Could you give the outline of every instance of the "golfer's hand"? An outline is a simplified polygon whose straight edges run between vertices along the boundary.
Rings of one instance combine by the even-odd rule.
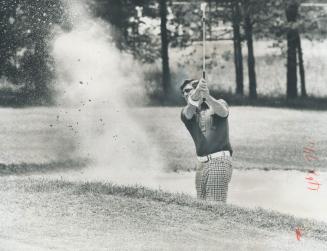
[[[199,107],[200,103],[200,93],[196,93],[196,90],[192,90],[188,96],[187,101],[188,105],[193,105],[191,106]]]
[[[204,98],[208,98],[209,96],[209,90],[207,86],[207,82],[203,78],[199,80],[199,83],[195,90],[191,91],[189,97],[191,100],[192,101],[198,102],[198,106],[202,103],[203,99]],[[193,103],[195,102],[190,102]]]
[[[201,98],[207,98],[209,95],[209,89],[208,89],[206,80],[202,78],[203,79],[200,79],[199,83],[196,89],[199,91]]]

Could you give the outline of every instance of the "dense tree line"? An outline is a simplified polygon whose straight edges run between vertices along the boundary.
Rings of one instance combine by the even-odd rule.
[[[252,100],[257,98],[257,86],[254,38],[267,38],[276,40],[276,46],[283,40],[287,41],[286,63],[287,67],[286,85],[287,89],[286,98],[297,98],[298,73],[299,71],[302,97],[306,97],[304,61],[301,45],[301,31],[306,38],[313,39],[318,32],[313,31],[317,28],[316,23],[317,17],[325,14],[318,11],[310,12],[308,7],[301,15],[299,9],[304,0],[207,0],[209,6],[208,11],[209,18],[208,33],[210,34],[214,21],[221,20],[231,23],[234,55],[236,94],[244,96],[244,80],[243,71],[244,67],[243,48],[245,43],[247,50],[247,60],[249,91],[249,96]],[[169,47],[182,47],[189,46],[201,37],[201,20],[198,1],[166,0],[139,1],[97,0],[99,2],[107,2],[107,8],[101,8],[103,16],[112,23],[110,12],[117,12],[117,7],[121,8],[119,21],[126,20],[125,25],[117,24],[118,29],[122,29],[122,33],[126,36],[124,41],[127,48],[134,46],[136,55],[148,62],[161,56],[162,62],[162,85],[166,97],[170,96],[171,89],[169,63]],[[135,18],[136,13],[135,6],[143,7],[142,15],[160,20],[160,44],[152,42],[151,37],[152,33],[133,35],[128,32],[129,25],[135,25],[135,20],[142,22],[140,18]],[[126,5],[133,9],[125,12],[125,19],[121,16]],[[172,30],[167,29],[169,23],[176,28]],[[139,48],[148,48],[150,43],[151,50],[143,50]],[[133,17],[134,23],[128,22]],[[174,18],[167,19],[168,14]],[[152,52],[154,47],[157,52]],[[221,8],[213,8],[214,5]]]
[[[287,98],[297,98],[298,72],[299,72],[301,87],[301,96],[306,97],[304,61],[301,45],[301,36],[311,39],[318,39],[327,35],[322,29],[317,37],[317,18],[326,15],[324,11],[311,8],[301,9],[302,0],[208,0],[208,33],[211,38],[211,31],[217,21],[221,20],[231,25],[235,71],[235,94],[244,96],[244,82],[243,69],[246,62],[248,70],[249,96],[252,100],[257,98],[257,84],[254,39],[267,38],[275,40],[278,46],[282,40],[287,41],[287,50],[285,62],[287,63]],[[162,78],[161,83],[165,100],[169,99],[172,95],[171,73],[169,59],[169,47],[188,47],[201,38],[201,14],[199,10],[200,1],[164,0],[95,0],[87,2],[94,15],[107,21],[113,26],[113,33],[118,48],[130,52],[140,61],[150,63],[160,58],[162,63]],[[48,41],[51,37],[51,32],[56,24],[69,28],[68,18],[65,13],[63,3],[59,0],[14,0],[8,1],[0,0],[0,78],[6,77],[10,82],[19,85],[23,84],[21,91],[22,96],[34,102],[51,102],[51,85],[55,69],[49,52]],[[245,45],[247,50],[247,61],[243,60],[243,51]],[[144,20],[152,20],[148,26]]]

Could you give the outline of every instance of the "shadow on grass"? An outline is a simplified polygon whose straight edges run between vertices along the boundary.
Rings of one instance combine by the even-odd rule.
[[[75,160],[69,159],[67,160],[59,161],[55,162],[43,163],[26,163],[10,164],[6,164],[0,163],[0,176],[16,175],[20,175],[37,173],[41,173],[54,172],[68,170],[78,170],[82,169],[86,167],[90,164],[90,160],[86,159],[79,159]]]

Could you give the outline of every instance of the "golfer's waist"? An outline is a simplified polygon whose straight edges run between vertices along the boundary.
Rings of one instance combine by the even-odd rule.
[[[208,155],[202,156],[197,156],[198,161],[202,162],[206,162],[212,159],[218,158],[221,157],[229,157],[231,156],[230,151],[221,151],[213,153],[212,153]]]

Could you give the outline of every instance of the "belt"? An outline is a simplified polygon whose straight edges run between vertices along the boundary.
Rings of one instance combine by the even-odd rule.
[[[198,161],[203,162],[203,163],[208,161],[212,159],[214,159],[220,157],[231,156],[229,151],[220,151],[215,153],[214,153],[204,156],[197,156]]]

